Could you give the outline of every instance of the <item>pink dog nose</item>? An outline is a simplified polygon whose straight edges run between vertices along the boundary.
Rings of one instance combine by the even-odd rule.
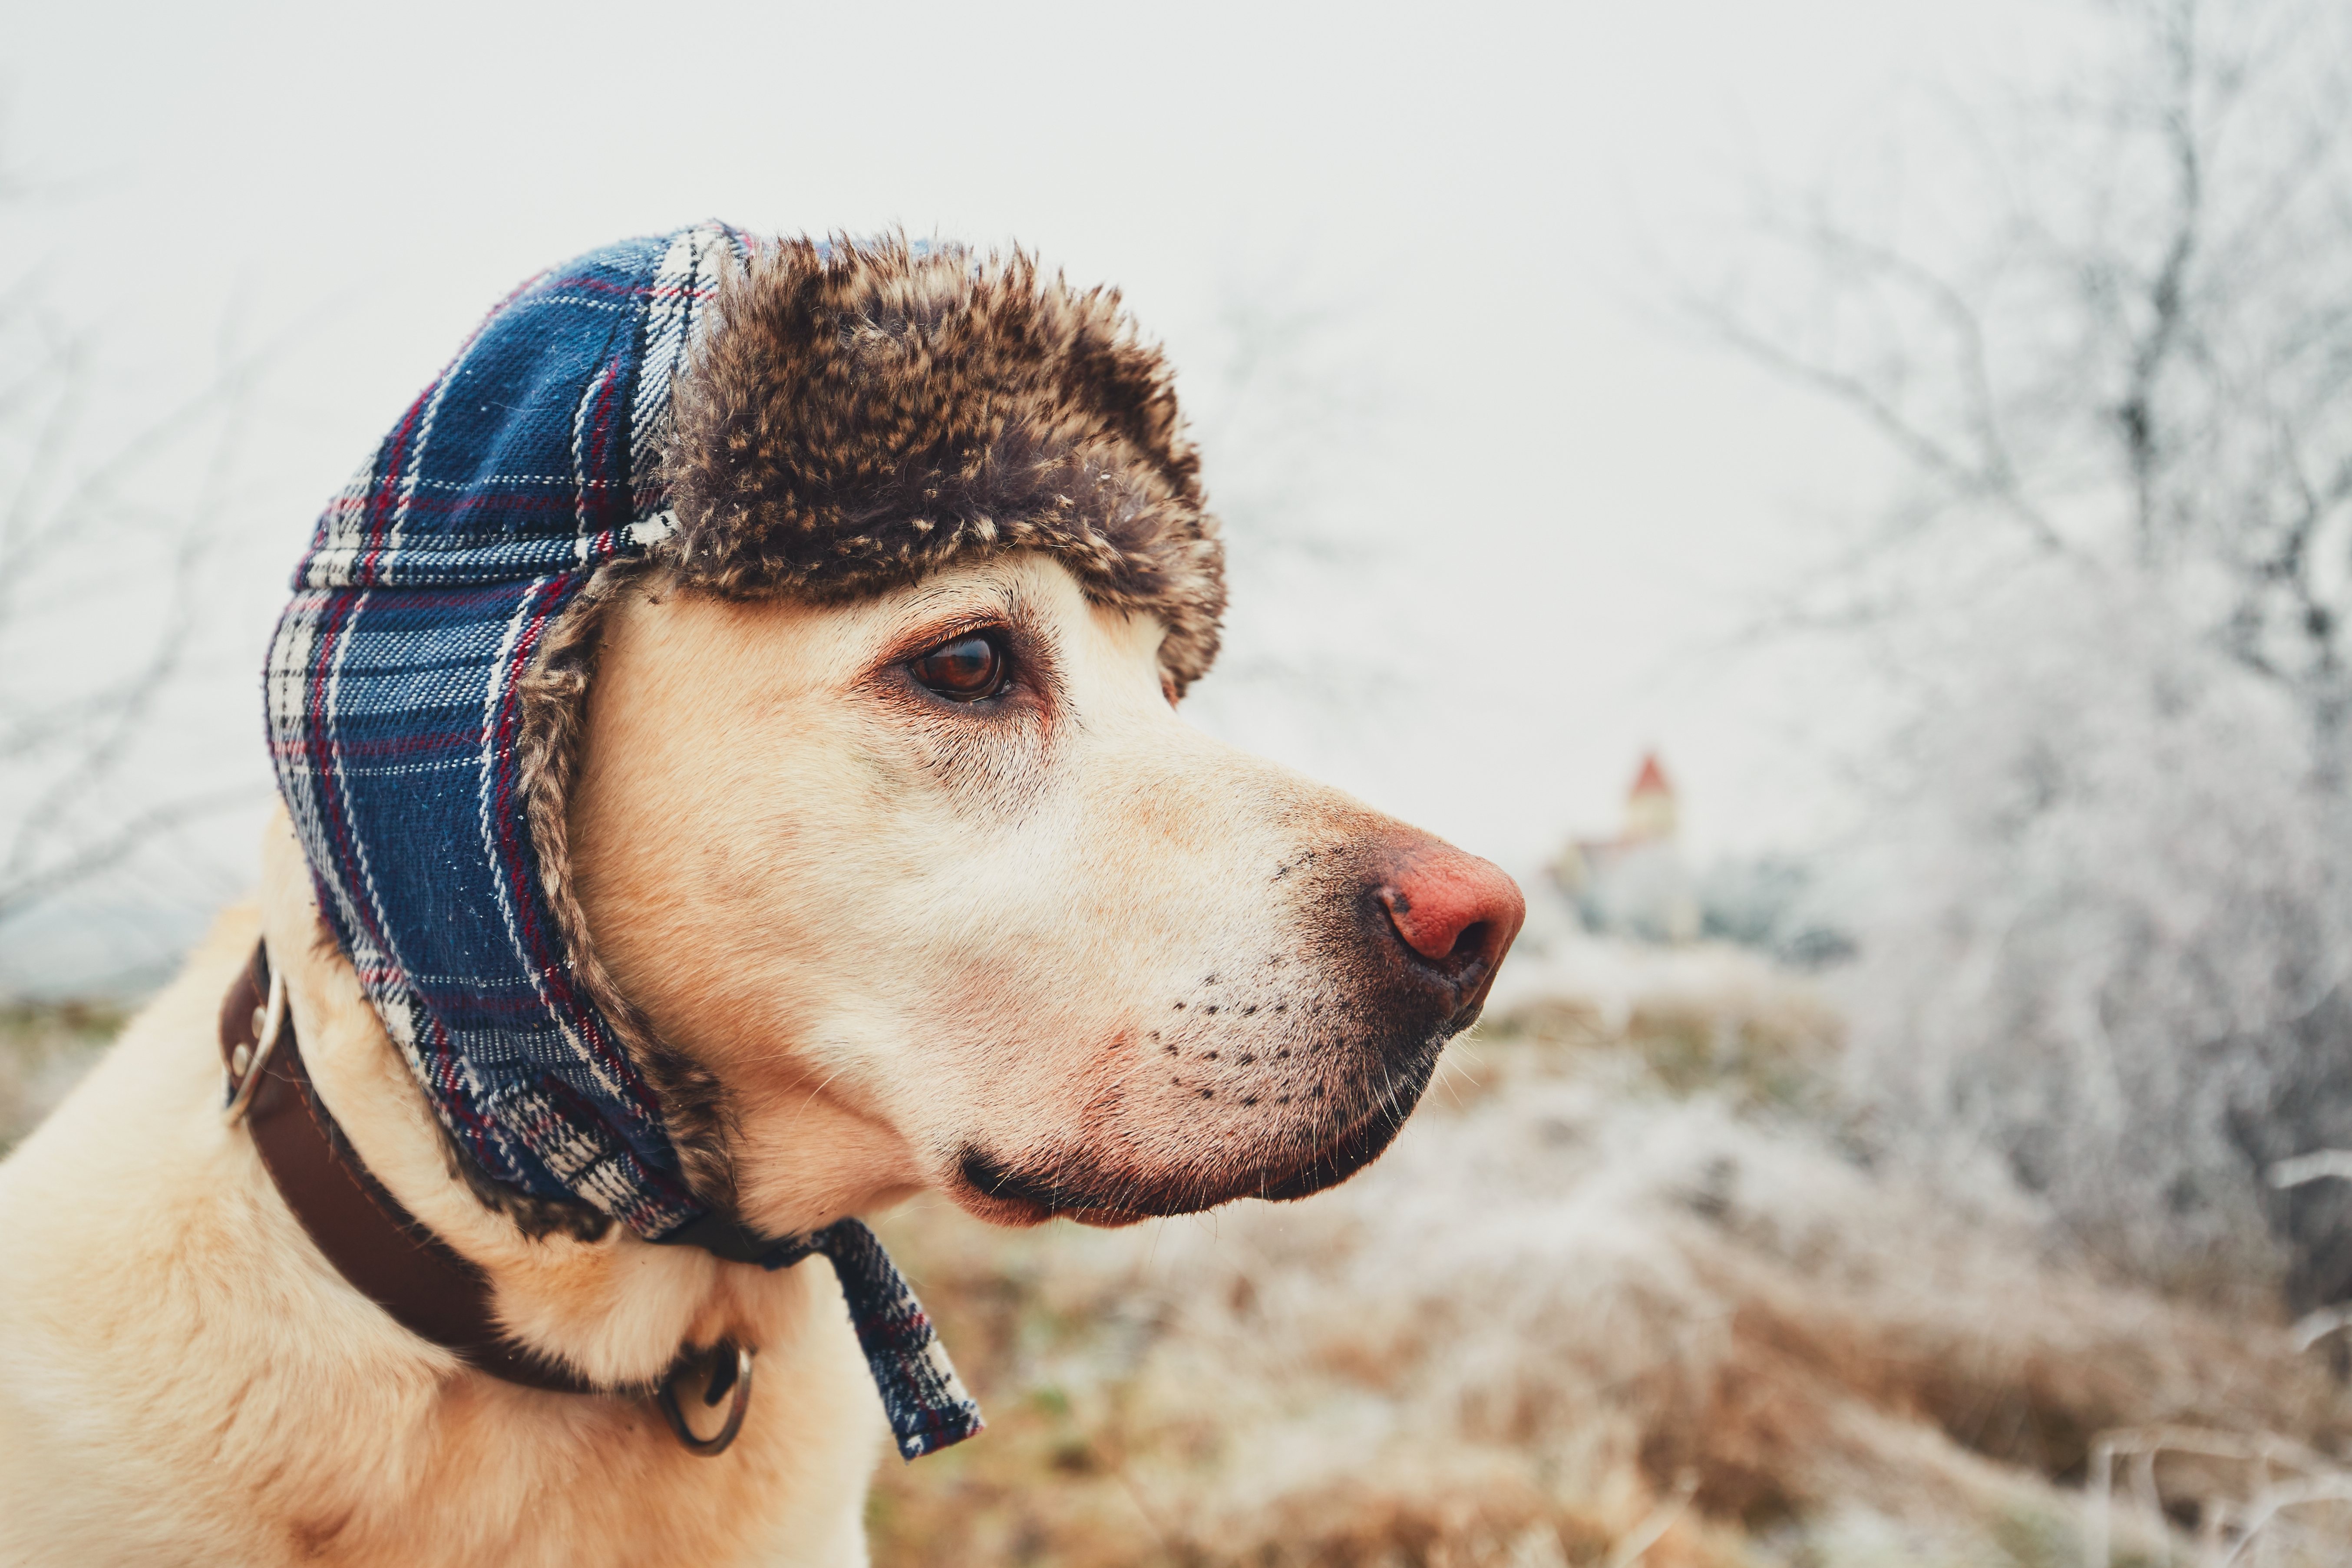
[[[1459,988],[1484,987],[1520,929],[1525,914],[1524,898],[1515,881],[1491,863],[1433,840],[1406,852],[1377,893],[1391,925],[1405,944],[1441,977]]]

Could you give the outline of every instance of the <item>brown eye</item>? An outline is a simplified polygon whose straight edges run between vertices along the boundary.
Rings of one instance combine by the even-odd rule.
[[[987,634],[972,634],[940,646],[913,659],[908,667],[916,680],[931,692],[953,701],[974,701],[995,695],[1003,685],[1009,662],[999,637]]]

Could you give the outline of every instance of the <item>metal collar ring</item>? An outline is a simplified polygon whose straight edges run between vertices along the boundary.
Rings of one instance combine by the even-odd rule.
[[[704,1458],[722,1454],[740,1434],[751,1398],[754,1350],[722,1339],[714,1346],[707,1358],[683,1359],[662,1381],[656,1398],[676,1438],[690,1452]],[[711,1370],[699,1402],[708,1408],[731,1394],[725,1420],[719,1432],[708,1438],[698,1437],[687,1424],[677,1393],[682,1378],[690,1371],[708,1363]]]

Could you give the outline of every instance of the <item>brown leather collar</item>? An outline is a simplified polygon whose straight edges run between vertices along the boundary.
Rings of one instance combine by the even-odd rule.
[[[230,1115],[248,1128],[277,1189],[304,1230],[344,1279],[411,1332],[454,1352],[476,1369],[524,1387],[565,1394],[641,1395],[644,1388],[602,1389],[512,1343],[497,1323],[488,1277],[425,1226],[369,1173],[319,1094],[309,1074],[282,984],[274,994],[266,944],[257,943],[252,959],[228,989],[220,1015],[219,1037],[230,1093]],[[742,1427],[751,1388],[753,1350],[723,1339],[705,1352],[684,1351],[655,1389],[657,1405],[676,1438],[691,1452],[709,1458],[725,1452]],[[679,1406],[681,1386],[698,1381],[701,1405],[729,1405],[721,1429],[707,1438],[694,1433]],[[698,1237],[695,1243],[727,1257],[724,1247]]]
[[[345,1279],[416,1335],[455,1352],[470,1364],[504,1380],[532,1388],[575,1394],[605,1393],[506,1339],[494,1313],[488,1277],[413,1217],[364,1168],[313,1087],[289,1013],[282,1019],[243,1117],[275,1184],[304,1230]],[[234,1089],[267,1026],[269,973],[267,951],[259,947],[224,1000],[219,1026],[222,1054]]]

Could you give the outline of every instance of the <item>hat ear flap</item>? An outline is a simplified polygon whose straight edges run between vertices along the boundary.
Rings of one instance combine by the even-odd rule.
[[[716,1209],[731,1209],[736,1194],[732,1162],[725,1134],[722,1087],[712,1072],[661,1041],[649,1018],[626,996],[602,959],[576,887],[570,834],[570,803],[585,752],[589,698],[607,620],[621,600],[671,578],[668,569],[645,557],[615,559],[600,565],[546,631],[538,656],[516,684],[518,773],[545,901],[570,958],[572,982],[611,1026],[614,1037],[659,1099],[663,1121],[684,1178],[698,1197]]]

